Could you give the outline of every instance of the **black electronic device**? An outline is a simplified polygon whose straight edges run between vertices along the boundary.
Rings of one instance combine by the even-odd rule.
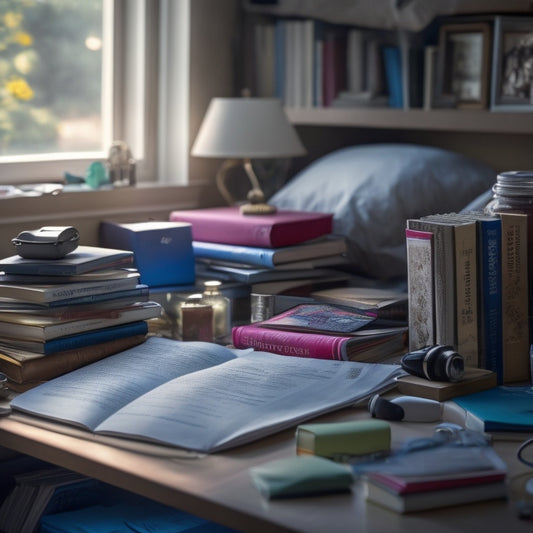
[[[419,350],[408,353],[403,356],[401,360],[401,364],[402,368],[411,374],[434,381],[443,381],[456,382],[461,381],[464,377],[464,358],[450,346],[446,345],[435,345],[425,347]]]
[[[36,230],[23,231],[15,238],[11,241],[15,246],[18,255],[24,258],[31,259],[58,259],[63,257],[77,248],[79,240],[79,233],[77,229],[71,226],[47,226]]]

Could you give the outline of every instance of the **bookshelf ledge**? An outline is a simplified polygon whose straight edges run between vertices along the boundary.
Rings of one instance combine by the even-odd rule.
[[[485,110],[447,109],[433,109],[429,110],[419,109],[395,109],[371,107],[367,108],[287,108],[286,112],[291,122],[296,125],[363,127],[390,129],[403,129],[407,127],[412,129],[444,131],[458,131],[488,133],[510,133],[529,134],[533,133],[533,124],[530,113],[498,112],[493,112]]]

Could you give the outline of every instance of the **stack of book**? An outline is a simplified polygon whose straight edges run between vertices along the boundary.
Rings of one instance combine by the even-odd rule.
[[[41,468],[22,472],[16,472],[10,478],[11,490],[0,506],[0,528],[3,533],[78,531],[196,531],[200,530],[222,533],[229,533],[233,531],[190,514],[183,512],[77,473],[44,463]]]
[[[241,282],[250,285],[266,282],[281,282],[290,280],[315,279],[335,275],[334,268],[346,264],[346,239],[332,233],[332,214],[281,210],[271,215],[242,215],[237,207],[221,207],[194,210],[173,211],[170,216],[171,221],[188,222],[192,224],[193,246],[198,278]]]
[[[410,350],[437,343],[451,345],[464,356],[467,366],[488,369],[496,373],[499,383],[530,381],[530,328],[529,319],[531,302],[528,270],[530,266],[528,256],[528,215],[509,213],[493,216],[476,213],[458,214],[450,213],[408,220],[406,233],[408,268],[409,316]]]
[[[299,305],[263,321],[234,327],[232,333],[234,347],[242,349],[248,348],[285,355],[310,358],[357,361],[364,362],[392,361],[406,350],[407,325],[402,321],[380,318],[373,312],[323,303],[308,303]]]
[[[148,320],[159,317],[161,310],[160,305],[149,300],[149,287],[139,284],[139,273],[133,266],[133,253],[129,251],[83,246],[61,259],[47,260],[25,259],[17,255],[0,260],[0,371],[7,375],[10,389],[20,391],[89,363],[143,342],[148,332]]]
[[[61,468],[43,467],[42,469],[16,474],[13,480],[14,486],[0,507],[0,528],[6,533],[12,533],[25,531],[29,532],[38,530],[41,517],[45,514],[58,512],[62,512],[64,508],[71,509],[92,504],[96,501],[95,494],[100,482],[82,475]]]
[[[507,467],[489,446],[482,448],[473,447],[460,449],[456,447],[459,457],[443,462],[439,466],[439,461],[427,464],[424,472],[415,472],[408,474],[401,472],[374,471],[367,474],[365,479],[366,499],[399,513],[405,513],[487,500],[507,498],[506,478],[507,474]],[[450,458],[450,449],[444,450]],[[470,459],[469,464],[463,459]]]

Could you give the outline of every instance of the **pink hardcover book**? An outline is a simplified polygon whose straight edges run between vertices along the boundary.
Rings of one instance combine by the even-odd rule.
[[[244,215],[240,213],[239,207],[216,207],[203,209],[173,211],[170,215],[170,221],[191,222],[193,240],[249,246],[274,248],[293,245],[332,233],[333,214],[281,210],[273,214],[263,215]]]
[[[281,355],[322,359],[347,360],[345,345],[349,339],[345,337],[287,331],[274,330],[252,325],[235,326],[232,331],[233,344],[237,349],[253,348],[258,351],[270,352]]]
[[[406,349],[406,333],[401,327],[382,330],[372,330],[367,334],[356,336],[330,335],[315,333],[282,330],[263,327],[258,323],[234,327],[232,331],[234,346],[239,349],[253,348],[258,351],[264,351],[282,355],[311,358],[366,362],[376,362],[387,360],[393,356],[405,353]]]

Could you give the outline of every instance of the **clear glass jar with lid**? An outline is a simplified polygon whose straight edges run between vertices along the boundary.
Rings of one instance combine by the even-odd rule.
[[[491,215],[507,212],[516,213],[533,214],[533,171],[508,171],[497,174],[497,180],[493,187],[493,199],[485,206],[485,213]]]

